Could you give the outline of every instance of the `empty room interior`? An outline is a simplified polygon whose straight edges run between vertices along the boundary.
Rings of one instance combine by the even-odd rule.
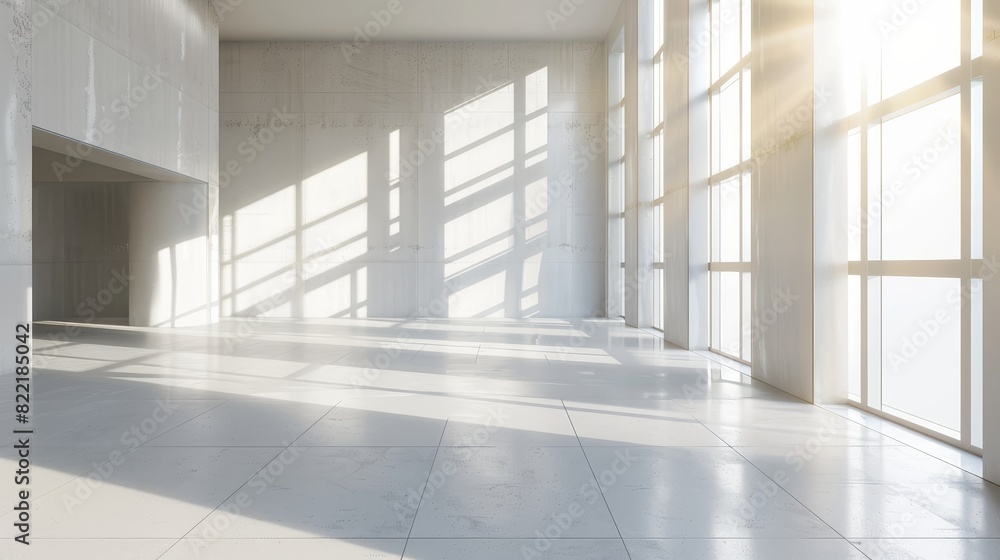
[[[342,559],[347,560],[1000,560],[1000,279],[1000,0],[0,0],[0,178],[0,437],[2,560]]]

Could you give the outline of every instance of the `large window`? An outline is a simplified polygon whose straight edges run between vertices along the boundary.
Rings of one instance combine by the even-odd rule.
[[[650,20],[652,45],[651,72],[651,107],[650,116],[652,153],[651,162],[652,194],[652,274],[653,280],[652,325],[655,329],[663,330],[664,321],[665,261],[665,237],[664,222],[665,214],[664,155],[664,137],[665,131],[664,110],[665,24],[664,14],[665,0],[651,0],[651,16]]]
[[[625,263],[626,215],[625,168],[626,162],[624,129],[626,116],[625,49],[625,36],[622,28],[608,55],[608,91],[609,101],[608,130],[609,142],[608,149],[609,165],[608,169],[609,241],[609,256],[612,266],[609,277],[609,286],[615,286],[614,299],[609,299],[608,310],[610,316],[625,316],[627,288]]]
[[[710,0],[711,24],[711,86],[708,92],[711,106],[711,162],[710,177],[711,199],[711,257],[709,266],[711,281],[711,350],[747,363],[751,360],[750,336],[751,312],[751,222],[750,79],[750,0]]]
[[[857,95],[848,143],[849,202],[848,231],[850,268],[849,291],[849,326],[850,342],[849,399],[864,408],[902,420],[973,450],[982,446],[982,80],[982,0],[927,0],[904,12],[896,13],[895,2],[884,0],[854,0],[852,20],[862,22],[865,40],[852,42],[857,50],[848,53],[850,68],[856,70]]]

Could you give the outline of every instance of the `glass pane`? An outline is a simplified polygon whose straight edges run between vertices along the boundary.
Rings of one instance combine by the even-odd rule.
[[[740,234],[741,230],[741,203],[740,176],[736,176],[723,182],[721,186],[720,201],[720,258],[722,262],[739,262],[741,246]]]
[[[882,243],[883,259],[890,260],[957,259],[961,257],[961,112],[960,97],[955,95],[883,123],[882,154],[883,181],[882,186]]]
[[[752,286],[750,273],[742,273],[742,289],[743,293],[742,302],[742,332],[743,336],[742,359],[748,362],[751,362],[752,338],[753,331],[752,322],[752,294],[751,290]]]
[[[653,28],[653,38],[654,48],[658,51],[663,44],[664,38],[664,27],[665,23],[664,14],[664,8],[665,0],[653,0],[652,26]]]
[[[743,229],[743,262],[751,262],[752,249],[751,238],[752,233],[751,229],[752,223],[752,204],[751,197],[752,191],[751,176],[749,172],[742,174],[742,188],[743,212],[742,217],[743,221],[742,225]]]
[[[862,228],[865,227],[862,218],[862,209],[861,192],[862,188],[861,173],[861,137],[860,130],[855,130],[849,134],[847,146],[848,151],[847,155],[848,217],[848,257],[850,261],[860,261],[861,257],[862,235]]]
[[[720,299],[720,341],[721,345],[719,349],[726,353],[736,357],[740,356],[741,328],[741,297],[740,274],[735,272],[722,272],[721,276]]]
[[[712,300],[712,317],[711,324],[712,338],[711,347],[715,349],[721,349],[721,309],[722,305],[721,294],[721,272],[711,272]]]
[[[958,66],[961,58],[961,2],[954,0],[926,0],[922,2],[881,2],[878,11],[878,25],[882,35],[883,54],[882,75],[883,98],[887,98],[921,83]]]
[[[867,338],[868,348],[867,373],[868,387],[868,406],[878,409],[882,407],[882,369],[881,365],[882,353],[882,277],[869,277],[867,298],[868,320]]]
[[[882,354],[883,388],[883,407],[898,411],[931,428],[958,432],[961,427],[961,312],[951,302],[956,294],[960,294],[961,284],[959,279],[886,277],[883,279]]]
[[[621,263],[621,267],[619,271],[618,285],[619,287],[619,306],[620,316],[624,317],[626,308],[626,300],[627,290],[625,289],[626,283],[624,263]]]
[[[848,284],[848,397],[855,401],[860,402],[862,390],[861,367],[861,283],[861,276],[850,276]]]
[[[971,343],[971,444],[980,449],[983,445],[983,309],[983,279],[973,279],[971,286],[971,306],[972,320]]]
[[[712,124],[711,129],[712,135],[711,150],[712,148],[711,159],[712,174],[716,174],[720,171],[721,157],[722,132],[721,111],[721,94],[713,94],[711,97]]]
[[[721,187],[718,183],[711,186],[712,206],[712,210],[711,257],[711,262],[720,262],[722,259],[721,254],[722,224]]]
[[[740,82],[738,78],[723,87],[719,97],[719,122],[717,127],[719,131],[720,139],[719,155],[720,161],[719,170],[727,169],[739,163],[740,151],[740,127],[741,123],[740,108]]]
[[[972,103],[971,132],[972,148],[971,153],[972,159],[971,168],[972,184],[971,237],[972,259],[983,259],[983,171],[984,167],[983,150],[983,80],[976,80],[972,82],[971,95]]]
[[[740,15],[741,11],[740,0],[721,0],[719,49],[720,57],[720,76],[738,64],[741,58],[741,20]]]
[[[984,29],[983,0],[972,0],[971,4],[972,8],[972,34],[972,44],[971,55],[973,59],[983,55],[984,36],[983,33]]]
[[[711,20],[710,24],[711,38],[711,55],[712,63],[711,80],[713,83],[719,79],[720,75],[719,59],[720,57],[720,36],[719,32],[721,29],[721,4],[720,0],[711,0]]]
[[[654,282],[653,295],[653,307],[652,311],[653,321],[653,328],[663,330],[663,305],[662,301],[663,289],[663,270],[659,269],[654,269],[653,278]]]
[[[882,127],[878,123],[869,127],[867,158],[868,167],[867,198],[864,217],[868,239],[868,260],[882,260],[882,216],[884,211],[881,200],[882,196],[881,133]]]
[[[742,135],[741,139],[742,145],[742,161],[748,161],[751,157],[751,93],[750,70],[743,71],[742,86],[742,113],[741,117],[742,125]]]
[[[742,53],[744,57],[751,51],[751,0],[743,0],[742,5]]]

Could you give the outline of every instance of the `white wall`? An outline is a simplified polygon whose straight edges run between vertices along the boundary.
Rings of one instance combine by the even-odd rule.
[[[62,183],[80,180],[73,173],[87,174],[79,158],[97,154],[105,161],[128,159],[131,171],[166,170],[159,175],[198,181],[181,187],[167,185],[155,197],[161,198],[155,221],[139,212],[143,220],[132,224],[132,243],[145,228],[159,225],[163,231],[147,231],[149,238],[184,230],[197,213],[206,247],[199,250],[205,260],[197,268],[204,277],[196,280],[208,290],[218,286],[218,47],[219,22],[212,0],[115,0],[85,1],[58,0],[27,2],[32,24],[30,73],[23,81],[32,85],[32,119],[24,129],[30,140],[30,125],[48,132],[46,149],[57,151],[63,159],[52,162],[51,174]],[[68,276],[77,289],[64,292],[61,308],[75,310],[79,304],[101,292],[84,290],[94,282],[76,282]],[[141,302],[138,320],[144,324],[170,325],[179,323],[175,314],[164,320]],[[192,322],[202,324],[218,317],[218,301],[215,297],[200,302],[209,318]],[[83,205],[64,206],[65,220],[87,210]],[[61,146],[51,145],[53,135],[66,137]],[[142,252],[135,256],[142,262],[148,255]],[[31,260],[30,241],[26,252]],[[39,277],[49,278],[43,269]],[[30,156],[23,160],[30,166]]]
[[[145,327],[178,327],[203,325],[213,321],[212,276],[210,272],[212,244],[209,232],[209,218],[212,213],[206,204],[190,206],[192,198],[206,199],[208,186],[203,184],[153,182],[129,184],[129,268],[131,274],[129,296],[129,325]],[[179,219],[174,209],[186,207],[184,219]]]
[[[34,126],[69,138],[63,152],[82,149],[74,143],[81,142],[210,183],[217,157],[218,89],[218,20],[209,0],[173,0],[168,2],[124,0],[80,1],[59,0],[31,3],[33,12],[32,101]]]
[[[89,322],[95,319],[128,319],[129,219],[129,189],[126,183],[53,183],[35,182],[33,188],[32,210],[35,235],[33,241],[33,320],[69,320]]]
[[[338,43],[232,43],[221,46],[221,145],[222,280],[223,314],[304,317],[354,316],[549,317],[603,314],[606,217],[604,145],[605,55],[602,43],[500,43],[386,43],[362,45],[348,57]]]
[[[14,366],[15,325],[30,321],[30,294],[32,285],[31,246],[32,231],[31,208],[31,59],[30,27],[28,2],[24,0],[11,0],[0,3],[0,67],[0,126],[0,180],[3,184],[4,196],[0,198],[0,294],[0,330],[0,374],[12,373]]]

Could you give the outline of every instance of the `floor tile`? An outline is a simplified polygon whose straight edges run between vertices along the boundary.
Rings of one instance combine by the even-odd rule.
[[[576,431],[584,446],[676,446],[689,447],[712,446],[726,446],[726,444],[692,416],[678,410],[672,401],[613,401],[566,402],[566,406]]]
[[[866,556],[860,552],[846,540],[837,539],[784,540],[778,539],[679,539],[675,540],[625,540],[631,560],[800,560],[867,560]]]
[[[606,448],[587,448],[587,455],[604,488],[604,493],[624,538],[833,538],[839,535],[734,451],[727,448],[645,448],[618,449]]]
[[[292,557],[305,559],[324,558],[339,560],[399,560],[405,544],[405,539],[389,540],[352,540],[313,538],[287,539],[223,539],[213,540],[190,538],[177,542],[160,560],[199,560],[203,559],[224,560],[269,560]]]
[[[421,538],[530,538],[554,526],[564,538],[613,538],[619,535],[600,493],[594,489],[595,482],[586,459],[579,447],[525,448],[495,447],[443,448],[435,464],[429,485],[421,503],[411,536]]]
[[[403,560],[466,560],[475,558],[477,560],[508,560],[528,558],[543,558],[555,560],[628,560],[628,553],[620,539],[551,539],[543,536],[542,538],[517,540],[474,539],[458,540],[412,539],[408,542]]]
[[[446,446],[512,446],[525,447],[564,446],[579,447],[579,442],[560,400],[547,399],[484,398],[464,400],[450,417],[442,442]]]
[[[142,447],[123,457],[118,464],[111,463],[69,483],[33,502],[35,533],[49,538],[180,538],[266,464],[281,449],[267,448],[156,448]],[[6,523],[11,520],[8,514],[0,522]]]
[[[256,401],[230,401],[152,440],[147,445],[160,447],[173,446],[213,446],[217,447],[258,446],[286,446],[301,435],[328,411],[331,407],[294,403]]]
[[[379,446],[383,447],[408,446],[437,447],[441,439],[448,418],[447,409],[442,410],[441,399],[426,397],[370,398],[349,398],[342,401],[296,441],[298,446]]]
[[[0,546],[0,560],[47,560],[77,558],[81,559],[98,558],[105,560],[157,560],[176,541],[173,539],[89,539],[85,538],[75,539],[47,539],[33,538],[29,547],[13,543],[12,538],[5,538]]]
[[[892,534],[898,538],[1000,538],[1000,488],[985,482],[979,485],[957,484],[913,484],[898,486],[877,483],[853,484],[818,483],[798,485],[787,489],[792,495],[846,538],[875,538]]]
[[[1000,560],[1000,540],[940,539],[918,539],[874,540],[860,540],[855,544],[872,559],[887,560],[927,560],[950,559],[975,560]]]
[[[406,504],[413,493],[418,500],[421,487],[426,482],[436,449],[427,448],[303,448],[291,448],[272,462],[192,531],[188,538],[216,538],[216,527],[222,526],[221,536],[228,539],[327,537],[365,539],[393,539],[406,537],[412,524],[413,512]]]

